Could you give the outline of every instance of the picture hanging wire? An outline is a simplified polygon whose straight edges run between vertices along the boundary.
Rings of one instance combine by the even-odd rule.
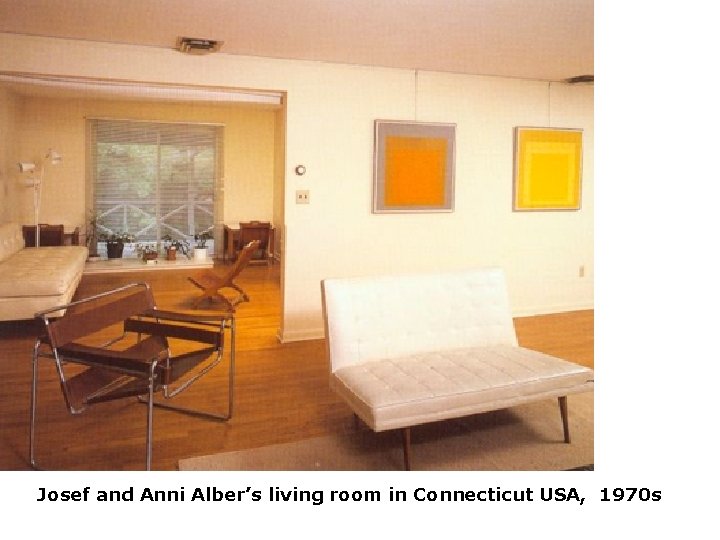
[[[414,72],[414,120],[417,121],[418,93],[418,72],[417,68]]]
[[[546,125],[551,127],[551,86],[552,82],[548,80],[547,95],[547,121]]]

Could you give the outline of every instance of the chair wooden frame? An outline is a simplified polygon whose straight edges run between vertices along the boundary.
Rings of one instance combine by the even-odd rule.
[[[26,247],[36,247],[36,239],[39,237],[40,246],[63,246],[65,241],[64,225],[39,224],[39,233],[36,232],[36,226],[32,225],[23,225],[22,230]]]
[[[234,283],[234,280],[237,276],[250,262],[254,254],[257,250],[260,244],[259,240],[255,240],[245,245],[230,268],[226,270],[207,270],[196,276],[192,277],[187,277],[189,281],[202,290],[202,294],[193,301],[193,307],[198,308],[201,302],[207,299],[212,300],[217,298],[227,307],[229,311],[234,311],[237,304],[250,300],[245,291]],[[220,291],[227,288],[233,289],[240,295],[233,302]]]
[[[260,242],[257,250],[257,256],[251,260],[251,264],[255,263],[268,265],[274,263],[274,242],[275,230],[270,222],[256,221],[251,221],[247,222],[239,222],[239,229],[234,232],[233,238],[243,246],[252,241],[257,240]]]
[[[151,470],[152,461],[153,409],[159,407],[214,420],[229,420],[233,415],[235,358],[235,321],[233,313],[200,315],[162,310],[156,308],[150,287],[144,283],[133,283],[39,313],[35,316],[44,330],[35,343],[32,359],[32,371],[29,460],[33,468],[38,468],[35,454],[37,417],[38,365],[40,357],[54,360],[64,400],[70,413],[76,416],[95,403],[131,397],[135,397],[147,406],[146,443],[146,469]],[[220,413],[186,408],[155,399],[155,393],[161,393],[160,399],[169,400],[189,387],[221,362],[225,354],[225,332],[230,332],[227,411]],[[170,347],[171,341],[181,351],[177,355]],[[67,370],[69,364],[80,369]]]

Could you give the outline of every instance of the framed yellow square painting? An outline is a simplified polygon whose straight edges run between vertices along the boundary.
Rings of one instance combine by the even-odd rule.
[[[448,124],[375,120],[375,147],[373,201],[373,213],[430,212],[449,212],[453,210],[454,196],[455,124]]]
[[[582,147],[582,129],[539,128],[533,127],[515,127],[513,211],[579,210],[581,202]]]

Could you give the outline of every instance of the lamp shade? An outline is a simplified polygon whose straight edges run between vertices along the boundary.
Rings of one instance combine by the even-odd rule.
[[[33,172],[35,171],[36,167],[35,163],[29,162],[19,162],[18,165],[19,170],[24,173]]]
[[[58,152],[52,149],[50,149],[46,157],[50,160],[51,164],[55,165],[59,164],[62,160],[62,155]]]

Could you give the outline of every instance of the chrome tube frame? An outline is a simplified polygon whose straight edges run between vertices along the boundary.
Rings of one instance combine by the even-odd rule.
[[[223,414],[191,409],[162,402],[157,402],[154,398],[157,376],[157,369],[162,359],[156,358],[150,363],[147,383],[147,396],[141,396],[137,399],[147,405],[146,446],[146,470],[151,470],[153,454],[153,411],[155,407],[169,409],[182,413],[217,420],[227,421],[233,416],[235,363],[235,345],[236,329],[234,312],[222,317],[208,317],[199,323],[219,327],[223,333],[230,327],[230,363],[228,377],[228,398],[227,413]],[[64,399],[71,414],[76,415],[84,411],[85,407],[78,409],[74,407],[67,390],[65,373],[63,367],[63,362],[56,350],[39,338],[33,347],[30,416],[29,451],[29,461],[33,469],[39,470],[35,454],[37,446],[36,435],[38,395],[38,366],[40,357],[54,359]],[[132,283],[127,285],[37,313],[36,318],[41,319],[47,330],[51,316],[62,313],[68,308],[134,287],[143,286],[149,290],[147,283]],[[170,391],[166,385],[162,393],[168,400],[189,386],[221,362],[225,354],[225,340],[218,350],[216,359],[188,381]],[[126,334],[126,333],[101,345],[104,348],[122,339]],[[50,347],[53,353],[42,351],[43,345]],[[218,324],[211,324],[210,320],[215,320]]]
[[[231,335],[230,344],[230,361],[228,377],[228,400],[226,413],[218,413],[185,407],[169,403],[153,401],[153,406],[178,412],[189,415],[216,420],[226,421],[232,418],[234,407],[235,344],[235,318],[233,314],[229,318],[230,322],[229,327]],[[223,359],[225,346],[219,349],[217,358],[210,364],[186,382],[170,391],[164,391],[162,396],[166,399],[170,399],[192,384],[218,364]],[[221,331],[225,331],[227,327],[227,322],[228,318],[224,318],[221,323]],[[147,403],[149,400],[143,397],[137,397],[140,402]]]

